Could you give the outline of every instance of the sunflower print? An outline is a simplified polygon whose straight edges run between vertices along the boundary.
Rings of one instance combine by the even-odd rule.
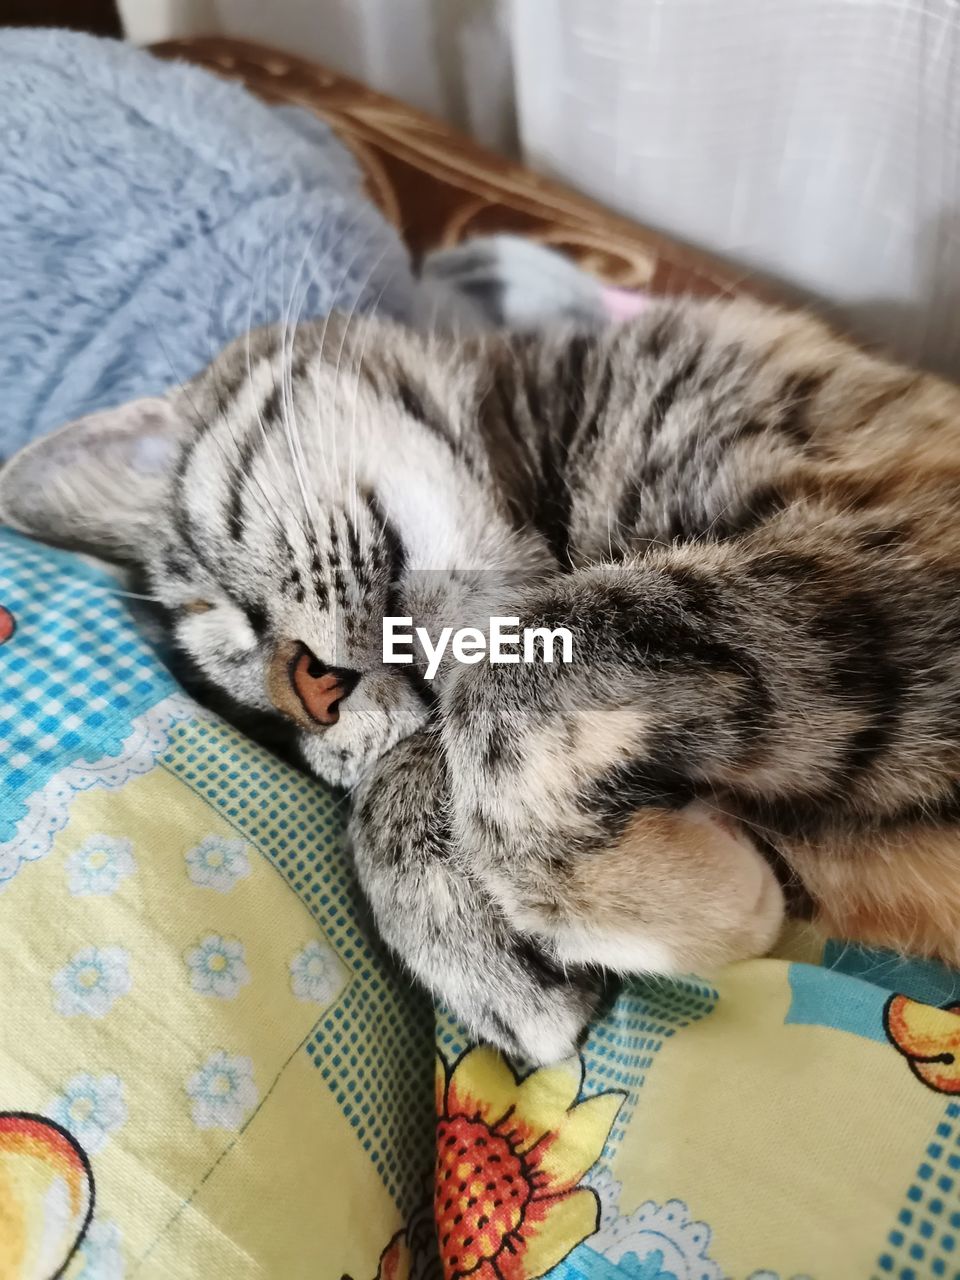
[[[624,1097],[619,1093],[602,1093],[577,1102],[583,1075],[566,1065],[541,1069],[520,1080],[496,1051],[480,1046],[463,1055],[452,1070],[441,1056],[437,1063],[437,1142],[434,1213],[446,1280],[532,1280],[545,1274],[599,1227],[599,1201],[594,1191],[577,1185],[600,1155]]]

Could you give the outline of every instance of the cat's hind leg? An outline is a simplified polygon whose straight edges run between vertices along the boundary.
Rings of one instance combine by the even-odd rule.
[[[784,898],[774,872],[745,831],[721,811],[702,777],[697,753],[730,697],[739,698],[738,673],[689,670],[674,658],[653,662],[651,651],[619,633],[638,628],[628,591],[629,573],[584,570],[535,589],[517,609],[525,624],[551,628],[568,619],[576,634],[571,661],[470,666],[453,669],[441,696],[442,730],[452,797],[451,819],[457,844],[514,927],[541,939],[558,964],[591,964],[622,973],[681,973],[763,954],[775,942],[784,914]]]
[[[605,288],[598,279],[576,265],[569,257],[532,240],[508,234],[471,239],[454,247],[435,251],[424,258],[421,268],[421,287],[435,319],[446,314],[459,318],[461,326],[470,321],[492,327],[532,332],[561,323],[597,325],[634,315],[644,306],[644,295],[623,290]]]
[[[653,806],[638,809],[615,837],[573,859],[562,874],[513,913],[514,922],[548,941],[554,958],[561,964],[593,964],[618,973],[678,975],[765,954],[775,942],[784,916],[783,894],[773,871],[747,836],[703,804],[695,803],[677,811]],[[507,895],[514,898],[515,890],[508,886]]]

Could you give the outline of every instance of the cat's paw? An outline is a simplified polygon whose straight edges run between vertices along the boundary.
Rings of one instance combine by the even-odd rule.
[[[475,875],[451,838],[445,768],[436,735],[422,731],[390,750],[358,787],[349,829],[357,872],[382,938],[420,982],[464,1024],[472,1037],[491,1043],[513,1057],[536,1064],[558,1061],[575,1051],[602,997],[599,975],[580,965],[560,965],[542,942],[516,929]]]

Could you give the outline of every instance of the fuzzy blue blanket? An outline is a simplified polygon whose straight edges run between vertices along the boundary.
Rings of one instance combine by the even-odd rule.
[[[332,306],[381,309],[404,318],[412,304],[413,286],[407,255],[397,235],[364,198],[352,160],[323,124],[308,114],[267,107],[242,90],[191,66],[162,63],[129,46],[63,31],[0,30],[0,393],[0,458],[69,418],[143,394],[157,393],[197,372],[228,340],[259,323],[327,313]]]

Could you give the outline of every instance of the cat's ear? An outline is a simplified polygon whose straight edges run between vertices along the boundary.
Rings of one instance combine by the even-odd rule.
[[[0,521],[42,539],[120,559],[141,560],[156,535],[158,515],[183,442],[192,427],[169,398],[146,398],[83,417],[25,447],[0,470]]]

